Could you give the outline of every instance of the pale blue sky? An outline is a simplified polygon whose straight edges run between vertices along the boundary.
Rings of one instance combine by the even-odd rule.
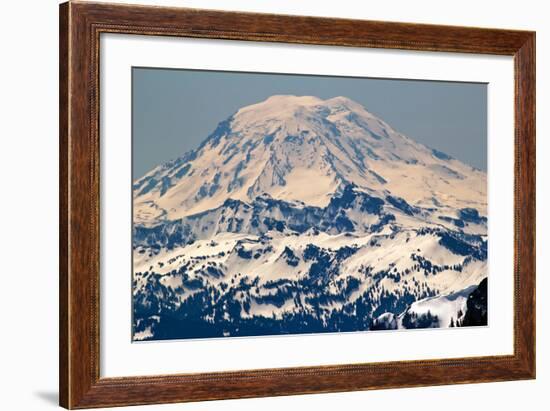
[[[137,179],[157,165],[177,157],[196,147],[215,129],[217,124],[244,106],[258,102],[276,94],[313,95],[325,99],[338,96],[351,98],[407,136],[483,170],[487,168],[487,84],[410,80],[392,80],[382,79],[229,72],[142,68],[133,68],[133,176]]]

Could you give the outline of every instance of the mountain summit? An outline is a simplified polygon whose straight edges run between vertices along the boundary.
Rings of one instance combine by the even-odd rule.
[[[263,194],[267,194],[276,199],[302,202],[308,205],[325,207],[333,195],[351,183],[368,192],[389,193],[402,197],[412,204],[423,206],[445,206],[458,209],[472,206],[485,213],[486,181],[485,174],[443,153],[420,144],[402,134],[349,98],[337,97],[325,100],[312,96],[274,95],[262,102],[242,108],[218,125],[211,135],[195,150],[157,167],[135,182],[134,189],[135,221],[146,225],[194,214],[218,207],[228,198],[248,202]]]

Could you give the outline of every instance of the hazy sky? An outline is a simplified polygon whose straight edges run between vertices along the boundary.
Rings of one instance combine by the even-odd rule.
[[[218,123],[233,114],[241,107],[262,101],[274,94],[312,95],[325,99],[338,96],[344,96],[356,101],[400,132],[424,144],[451,155],[472,166],[485,170],[487,166],[487,84],[448,82],[292,75],[140,68],[133,68],[133,176],[138,178],[159,164],[175,158],[196,147],[215,129]]]

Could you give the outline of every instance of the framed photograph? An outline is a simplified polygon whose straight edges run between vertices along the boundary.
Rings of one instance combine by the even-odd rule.
[[[197,10],[193,9],[69,2],[60,7],[60,404],[68,409],[527,379],[535,378],[535,32]]]

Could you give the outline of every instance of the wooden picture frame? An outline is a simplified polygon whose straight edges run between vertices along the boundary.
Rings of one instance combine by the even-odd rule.
[[[413,24],[198,10],[194,9],[68,2],[60,5],[60,335],[60,405],[69,409],[315,393],[528,379],[535,378],[535,32]],[[451,359],[393,362],[191,374],[114,378],[100,378],[99,365],[99,231],[99,53],[101,33],[123,33],[127,34],[259,41],[446,52],[476,53],[513,56],[515,76],[515,126],[514,355]]]

